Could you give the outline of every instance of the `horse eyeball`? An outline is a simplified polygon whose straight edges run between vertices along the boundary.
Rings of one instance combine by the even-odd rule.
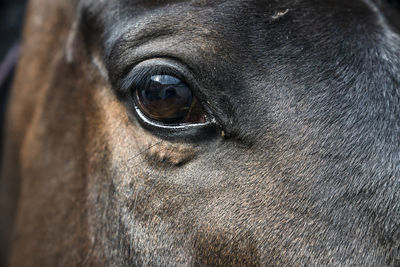
[[[186,84],[176,77],[168,75],[154,75],[149,77],[147,81],[136,89],[135,98],[137,105],[143,113],[151,119],[167,123],[178,122],[183,121],[190,111],[193,101],[193,97],[191,89]]]

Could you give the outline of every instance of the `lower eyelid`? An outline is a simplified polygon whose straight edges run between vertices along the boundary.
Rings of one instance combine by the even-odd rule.
[[[137,120],[142,126],[144,128],[149,131],[153,134],[163,139],[174,141],[185,141],[196,142],[206,140],[211,140],[219,135],[219,131],[220,132],[216,126],[215,120],[213,119],[205,123],[197,124],[168,125],[160,124],[148,119],[135,105],[135,116]]]

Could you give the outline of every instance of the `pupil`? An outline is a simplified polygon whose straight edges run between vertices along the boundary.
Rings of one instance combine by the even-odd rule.
[[[184,119],[188,113],[192,104],[192,93],[189,87],[178,78],[168,75],[152,75],[146,83],[139,88],[136,89],[136,99],[138,106],[145,115],[152,119],[164,122],[177,122]]]

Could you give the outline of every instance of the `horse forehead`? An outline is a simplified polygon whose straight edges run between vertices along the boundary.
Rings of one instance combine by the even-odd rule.
[[[160,15],[163,14],[163,10],[168,10],[171,8],[177,12],[183,12],[189,9],[194,8],[205,16],[212,14],[214,18],[229,15],[233,15],[240,16],[244,14],[252,15],[257,14],[274,13],[273,19],[279,18],[287,13],[286,10],[278,10],[283,8],[292,9],[296,9],[300,8],[309,15],[314,12],[313,16],[318,16],[314,10],[323,11],[319,9],[324,8],[325,14],[319,14],[323,17],[327,12],[332,13],[343,11],[350,14],[352,8],[356,8],[358,14],[361,7],[374,6],[374,1],[354,0],[355,1],[336,0],[328,0],[321,2],[313,0],[269,0],[265,1],[249,0],[154,0],[79,0],[81,7],[90,9],[93,14],[100,13],[105,16],[116,15],[115,11],[123,12],[128,11],[134,14],[150,11],[156,10],[156,13]],[[240,21],[258,20],[263,19],[262,15],[255,18],[249,17],[239,17]],[[213,12],[203,12],[203,9],[207,9]]]
[[[116,38],[125,30],[134,30],[138,28],[147,28],[153,31],[164,30],[169,27],[179,30],[179,34],[186,34],[196,37],[196,32],[193,28],[204,30],[212,30],[216,33],[223,33],[226,39],[230,39],[234,42],[242,41],[247,37],[256,34],[258,39],[268,38],[267,33],[279,29],[283,34],[291,28],[293,30],[300,29],[305,36],[315,34],[331,32],[346,28],[359,18],[374,24],[377,20],[370,3],[362,0],[349,1],[339,0],[329,0],[321,2],[310,0],[297,1],[293,0],[269,1],[241,0],[220,1],[200,0],[150,0],[136,0],[132,1],[124,0],[95,1],[91,0],[81,0],[81,12],[97,18],[96,23],[102,20],[103,29],[106,33],[105,36],[111,41],[110,34]],[[90,35],[95,33],[86,33]]]

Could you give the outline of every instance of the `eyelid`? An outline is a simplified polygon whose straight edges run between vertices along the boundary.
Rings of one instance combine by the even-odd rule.
[[[170,130],[172,129],[177,130],[185,130],[189,127],[196,128],[202,128],[206,126],[209,126],[216,123],[215,119],[210,117],[210,121],[204,123],[200,123],[192,124],[187,123],[179,125],[180,124],[168,124],[160,122],[156,122],[150,119],[141,111],[139,107],[135,104],[135,111],[141,120],[147,124],[151,127],[159,129]]]
[[[129,91],[132,86],[141,84],[145,80],[150,76],[157,75],[168,75],[175,76],[181,78],[178,71],[168,65],[157,65],[151,63],[147,66],[148,62],[143,62],[145,63],[140,63],[134,67],[132,69],[121,81],[119,88],[123,91]]]
[[[155,121],[147,117],[139,108],[135,102],[133,106],[137,120],[142,126],[144,128],[150,131],[154,134],[163,138],[167,140],[176,141],[186,141],[195,142],[202,141],[207,139],[209,140],[217,136],[216,121],[212,115],[209,121],[203,123],[189,124],[191,123],[179,124],[168,124],[161,122]],[[210,113],[207,111],[208,115]]]
[[[190,87],[194,94],[205,107],[206,98],[201,91],[200,87],[193,75],[183,64],[179,63],[174,60],[167,58],[152,58],[147,60],[143,61],[132,67],[130,71],[120,80],[118,84],[117,89],[119,93],[124,95],[128,94],[131,88],[136,85],[139,85],[150,76],[155,75],[168,75],[175,76]],[[206,107],[208,109],[207,112],[210,110]]]

